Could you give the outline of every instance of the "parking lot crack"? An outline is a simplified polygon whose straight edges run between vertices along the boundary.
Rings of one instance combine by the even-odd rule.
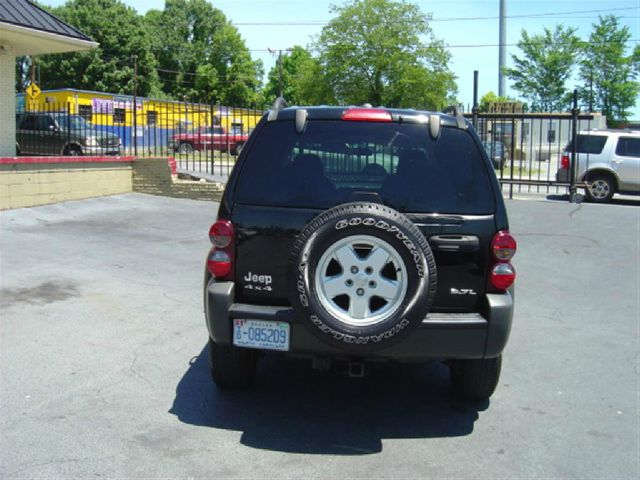
[[[138,360],[139,356],[139,351],[146,346],[146,344],[138,347],[133,353],[134,353],[134,357],[129,367],[129,370],[138,378],[145,381],[146,382],[150,385],[155,385],[151,381],[136,369],[135,366]]]
[[[569,218],[573,219],[573,215],[577,212],[581,210],[583,206],[582,204],[578,204],[576,208],[570,211],[568,215],[569,217]]]

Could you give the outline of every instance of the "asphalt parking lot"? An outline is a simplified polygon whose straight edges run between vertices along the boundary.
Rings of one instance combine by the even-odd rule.
[[[305,361],[283,362],[277,355],[262,362],[256,387],[249,392],[220,393],[209,379],[206,363],[206,331],[202,310],[203,261],[208,248],[207,231],[217,212],[215,204],[133,194],[0,212],[0,478],[407,478],[581,478],[639,478],[640,422],[639,396],[640,210],[636,201],[607,206],[546,201],[507,201],[512,230],[519,242],[516,317],[499,387],[489,404],[464,404],[449,398],[446,371],[438,362],[424,366],[373,365],[364,379],[350,379],[339,370],[317,373]]]

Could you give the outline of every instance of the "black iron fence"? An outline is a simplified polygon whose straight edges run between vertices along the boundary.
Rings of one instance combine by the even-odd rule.
[[[572,185],[568,174],[557,177],[556,172],[571,165],[571,141],[575,132],[606,128],[605,119],[599,115],[574,113],[488,113],[464,114],[474,122],[477,132],[493,164],[503,189],[507,189],[510,196],[515,192],[558,193],[568,193]]]
[[[125,98],[122,102],[111,100],[87,100],[85,104],[71,103],[43,103],[30,106],[29,110],[16,114],[17,149],[20,155],[104,155],[165,156],[174,158],[179,172],[222,181],[226,180],[249,136],[264,112],[260,109],[146,99],[135,106]],[[578,114],[576,109],[571,113],[470,113],[465,115],[472,120],[505,191],[511,196],[519,192],[567,193],[572,186],[569,182],[573,175],[556,176],[556,172],[564,167],[576,165],[565,155],[575,132],[605,127],[603,116]]]
[[[19,155],[79,155],[164,156],[174,157],[179,171],[227,177],[237,157],[263,113],[261,109],[156,100],[136,102],[135,110],[131,101],[100,100],[92,99],[83,104],[73,103],[42,103],[29,106],[28,110],[16,114],[16,147]]]

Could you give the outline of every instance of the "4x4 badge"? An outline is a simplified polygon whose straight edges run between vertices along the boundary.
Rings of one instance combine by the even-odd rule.
[[[450,290],[450,294],[453,295],[477,295],[475,290],[471,289],[463,289],[451,288]]]
[[[263,275],[253,274],[249,272],[242,278],[246,282],[244,286],[245,289],[260,291],[266,291],[271,292],[273,289],[271,285],[272,283],[272,275]]]

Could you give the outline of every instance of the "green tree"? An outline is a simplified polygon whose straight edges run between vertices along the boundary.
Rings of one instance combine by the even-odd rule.
[[[331,85],[330,80],[319,59],[315,57],[311,57],[304,60],[301,65],[295,83],[299,98],[299,103],[307,105],[330,105],[338,103]]]
[[[252,104],[258,100],[263,69],[261,62],[252,60],[244,41],[235,27],[228,21],[223,13],[205,0],[166,0],[164,10],[149,10],[145,16],[145,23],[153,41],[152,49],[159,63],[159,69],[164,90],[175,98],[206,102],[213,101],[236,105]]]
[[[640,86],[636,80],[639,73],[640,55],[640,47],[636,45],[634,51],[626,57],[626,45],[632,36],[628,26],[620,27],[619,18],[613,15],[600,17],[598,24],[594,24],[589,39],[588,45],[584,52],[580,65],[580,77],[582,81],[581,96],[584,104],[591,104],[606,116],[609,123],[614,124],[618,122],[627,120],[632,107],[636,105],[640,91]]]
[[[133,55],[138,57],[137,93],[146,96],[160,93],[156,61],[151,49],[151,41],[140,17],[134,9],[117,0],[69,0],[64,5],[49,10],[55,15],[77,28],[99,43],[99,47],[85,52],[46,55],[39,58],[40,74],[43,88],[75,88],[129,94],[133,92],[134,72]]]
[[[311,52],[300,46],[295,46],[279,58],[282,68],[282,78],[283,96],[290,105],[309,105],[327,103],[334,103],[332,98],[318,60],[312,57]],[[263,92],[266,103],[270,104],[279,94],[280,88],[280,67],[278,63],[269,71],[267,83]]]
[[[16,92],[24,92],[28,86],[30,82],[30,73],[32,58],[27,56],[21,56],[16,58],[16,75],[15,88]]]
[[[450,56],[441,41],[436,40],[428,23],[429,17],[423,14],[417,6],[402,1],[384,0],[352,0],[344,4],[332,7],[332,12],[337,15],[322,31],[315,44],[319,62],[332,97],[339,103],[348,104],[369,103],[396,107],[441,108],[456,90],[455,77],[448,67]]]
[[[496,95],[493,91],[489,91],[483,95],[480,100],[479,105],[479,110],[482,112],[488,112],[491,104],[493,103],[511,101],[508,97]]]
[[[490,112],[493,105],[504,103],[508,103],[515,108],[524,108],[524,105],[513,98],[506,96],[499,96],[492,91],[489,91],[481,97],[479,104],[479,112]]]
[[[543,34],[530,36],[526,30],[522,30],[518,46],[523,56],[511,55],[514,67],[505,69],[506,75],[514,82],[513,87],[525,98],[529,101],[533,111],[561,111],[570,107],[570,93],[565,85],[571,75],[581,49],[581,42],[575,34],[576,29],[557,25],[553,31],[545,27]]]

